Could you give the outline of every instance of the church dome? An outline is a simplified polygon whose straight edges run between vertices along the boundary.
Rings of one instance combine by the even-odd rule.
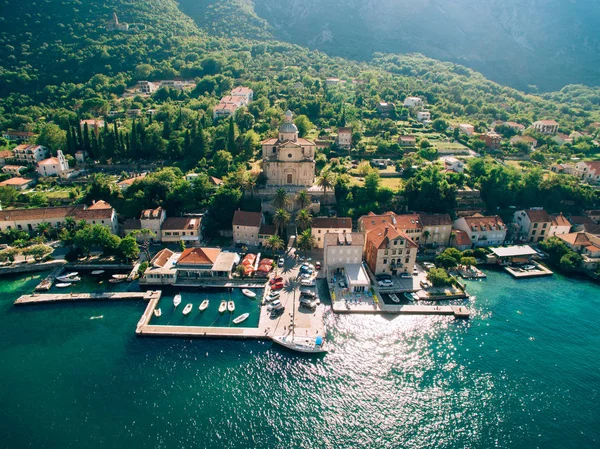
[[[280,126],[279,131],[281,133],[296,133],[299,131],[298,130],[295,124],[289,122],[285,122]]]

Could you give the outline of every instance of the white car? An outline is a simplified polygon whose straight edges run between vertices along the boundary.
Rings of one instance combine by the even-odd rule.
[[[268,311],[272,311],[282,306],[281,301],[278,299],[269,304],[267,308]]]
[[[304,286],[311,286],[311,287],[316,285],[315,281],[316,280],[308,278],[310,279],[302,279],[300,282],[301,285]]]
[[[380,287],[391,287],[394,285],[393,281],[392,281],[388,279],[383,279],[385,280],[378,281],[379,288]]]
[[[405,272],[400,275],[400,277],[404,279],[411,279],[412,277],[413,276],[409,273]]]
[[[417,268],[415,267],[413,270],[413,275],[416,276],[420,273],[419,272]]]

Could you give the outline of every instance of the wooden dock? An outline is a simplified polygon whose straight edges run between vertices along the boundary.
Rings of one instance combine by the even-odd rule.
[[[504,267],[504,270],[508,272],[512,276],[517,279],[530,278],[535,277],[548,276],[553,275],[553,272],[544,266],[537,263],[533,264],[537,266],[535,270],[521,270],[508,266]]]
[[[387,314],[408,315],[444,315],[453,316],[457,318],[470,318],[470,311],[467,307],[450,305],[443,306],[423,305],[397,305],[377,304],[373,305],[365,304],[347,304],[341,301],[333,302],[333,311],[337,313]]]
[[[47,291],[51,288],[57,277],[61,274],[64,269],[64,265],[61,265],[54,270],[43,280],[36,286],[35,291]]]
[[[150,301],[154,299],[160,299],[162,291],[148,291],[146,292],[115,292],[93,293],[75,293],[61,294],[57,293],[51,294],[36,294],[22,295],[15,301],[15,305],[48,303],[55,302],[95,301],[102,300],[127,300],[129,299]]]

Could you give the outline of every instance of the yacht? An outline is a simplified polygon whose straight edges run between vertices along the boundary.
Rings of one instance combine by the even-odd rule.
[[[314,338],[296,337],[292,336],[278,336],[272,338],[274,342],[291,350],[306,353],[324,353],[328,351],[323,346],[324,344],[323,337],[319,336]]]
[[[111,278],[116,279],[120,279],[124,280],[128,278],[128,275],[126,274],[115,274],[111,276],[113,277]]]
[[[201,312],[207,309],[209,305],[209,301],[210,300],[206,299],[200,304],[199,309]]]
[[[71,286],[73,284],[69,283],[58,283],[54,285],[58,288],[66,288]]]
[[[99,275],[104,274],[105,270],[95,270],[90,273],[93,275]]]
[[[57,280],[64,283],[72,283],[77,282],[81,280],[81,278],[77,276],[59,276],[55,279]]]
[[[173,303],[175,308],[179,306],[182,300],[181,294],[176,294],[173,299]]]
[[[183,315],[186,316],[191,312],[193,307],[192,303],[188,303],[183,310]]]

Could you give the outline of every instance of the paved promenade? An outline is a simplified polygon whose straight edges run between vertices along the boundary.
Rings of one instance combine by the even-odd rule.
[[[159,301],[162,291],[147,291],[145,292],[115,292],[93,293],[72,293],[62,294],[58,293],[48,294],[36,294],[22,295],[15,301],[15,305],[48,303],[53,302],[70,302],[81,301],[104,300],[124,300],[128,299],[145,300],[149,301],[154,300]]]
[[[389,305],[381,303],[374,304],[360,303],[346,303],[342,301],[337,301],[333,303],[333,311],[337,313],[355,313],[392,314],[405,315],[409,314],[414,315],[452,315],[458,318],[470,318],[470,313],[469,309],[463,306],[453,306],[449,305],[445,306],[423,305]]]

